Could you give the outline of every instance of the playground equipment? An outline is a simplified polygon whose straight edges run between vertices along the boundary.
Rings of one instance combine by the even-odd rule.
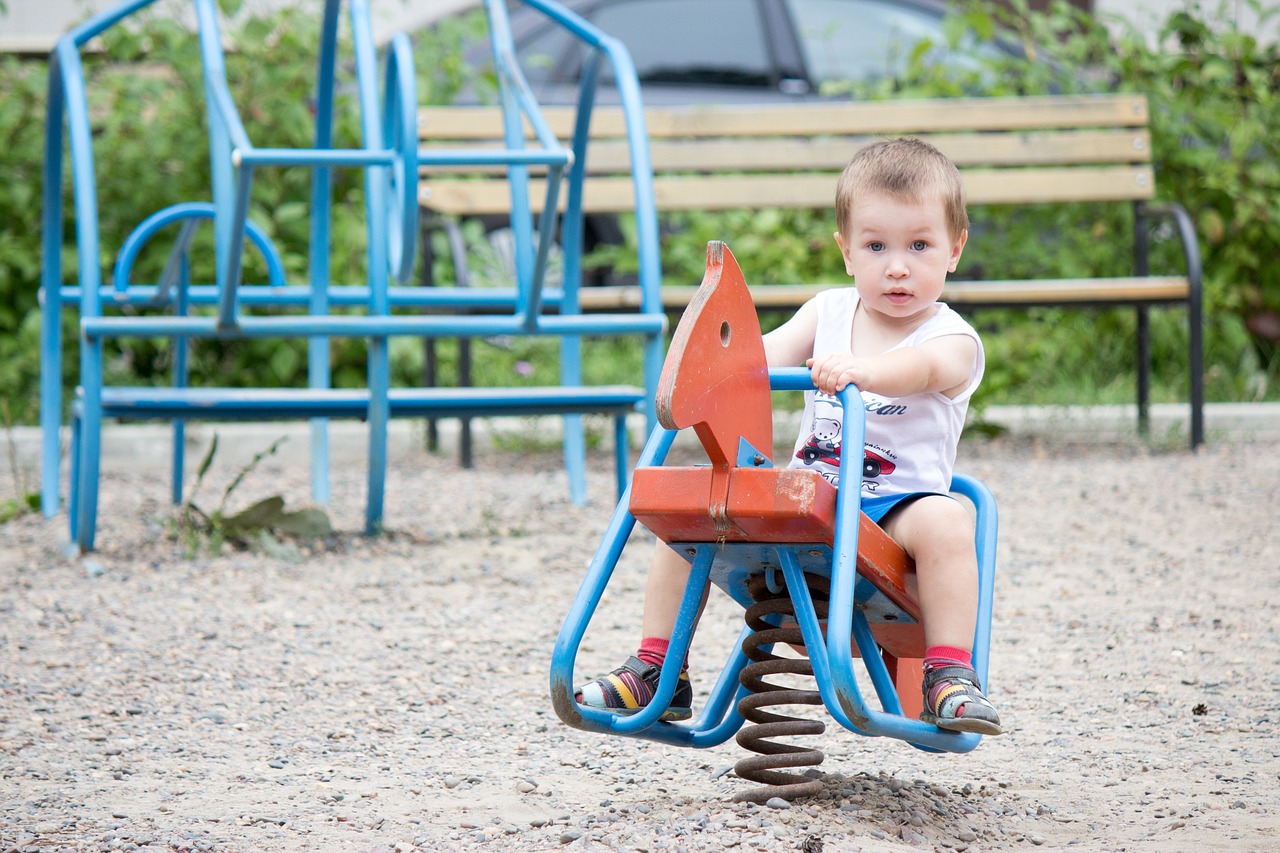
[[[650,423],[666,323],[657,291],[656,219],[644,121],[634,69],[624,46],[549,0],[527,0],[589,51],[572,139],[563,143],[550,132],[514,58],[505,2],[485,0],[504,122],[506,147],[471,150],[419,149],[414,67],[408,38],[397,34],[386,51],[381,88],[367,0],[348,0],[361,145],[350,149],[333,146],[341,0],[322,0],[315,96],[315,145],[305,149],[264,148],[253,143],[227,80],[216,0],[193,0],[208,116],[213,199],[179,201],[147,217],[124,240],[109,283],[104,284],[91,120],[80,52],[90,41],[151,5],[154,0],[130,0],[85,22],[60,40],[51,56],[44,179],[41,376],[42,508],[51,517],[59,505],[60,433],[64,421],[61,316],[67,310],[79,312],[79,387],[71,404],[70,535],[84,551],[93,549],[97,519],[102,425],[109,418],[173,420],[173,501],[182,500],[184,423],[189,419],[305,418],[312,421],[312,496],[319,504],[328,502],[328,418],[359,418],[368,422],[366,533],[382,527],[389,418],[564,414],[564,461],[574,502],[585,501],[585,446],[580,415],[597,411],[614,417],[619,492],[625,483],[627,460],[625,417],[647,407]],[[628,130],[638,227],[648,248],[641,253],[640,310],[586,315],[578,309],[584,168],[598,73],[607,65],[616,79]],[[507,170],[515,258],[513,286],[485,289],[409,287],[415,255],[420,171],[481,164]],[[548,336],[560,340],[560,385],[534,388],[392,388],[388,344],[392,337],[457,337]],[[304,388],[273,388],[189,387],[189,347],[201,341],[251,338],[306,340],[309,384]],[[248,216],[255,172],[276,167],[312,170],[308,282],[286,283],[280,250]],[[366,280],[352,285],[330,281],[330,196],[334,169],[363,171],[368,244]],[[173,382],[168,388],[107,385],[104,373],[104,342],[128,336],[162,339],[172,348]],[[645,352],[642,386],[584,386],[580,342],[583,335],[639,335]],[[358,337],[367,343],[367,384],[361,389],[331,388],[330,338]],[[210,285],[189,280],[192,229],[207,220],[213,221],[217,279]],[[77,262],[74,283],[64,282],[61,259],[64,237],[64,160],[69,151]],[[160,282],[132,281],[139,252],[177,227]],[[563,285],[544,288],[544,274],[558,206],[562,200]],[[264,257],[269,276],[265,285],[242,282],[243,253],[251,247]],[[531,205],[531,172],[545,176],[545,199]],[[533,209],[543,211],[535,231]]]
[[[764,786],[738,795],[742,801],[816,794],[822,782],[782,770],[822,762],[822,752],[771,739],[821,733],[825,725],[765,710],[777,705],[822,705],[842,726],[861,735],[899,738],[927,751],[967,752],[979,745],[981,735],[946,731],[919,720],[924,646],[919,606],[907,583],[913,567],[905,553],[859,510],[860,488],[836,489],[814,471],[772,466],[771,389],[798,391],[812,387],[807,369],[767,369],[757,316],[740,269],[724,243],[710,243],[705,277],[677,329],[661,375],[657,400],[659,424],[650,437],[557,638],[550,679],[553,704],[562,721],[579,729],[693,747],[715,746],[736,733],[739,744],[760,754],[738,763],[737,774]],[[691,573],[654,700],[645,709],[627,717],[576,704],[574,666],[580,644],[637,520],[690,561]],[[658,721],[671,699],[704,593],[710,582],[746,608],[746,625],[699,714],[686,724]],[[974,503],[979,571],[979,610],[973,648],[973,665],[986,685],[995,566],[996,506],[988,490],[976,480],[957,473],[951,489]],[[663,465],[678,430],[692,426],[711,463],[690,468]],[[839,397],[846,413],[844,447],[862,448],[864,421],[857,389],[847,388]],[[814,676],[817,691],[789,689],[763,679],[783,673]],[[860,483],[861,454],[845,453],[840,461],[841,483]],[[881,708],[871,708],[865,700],[852,662],[859,655]],[[809,659],[784,658],[771,653],[776,643],[803,644]]]

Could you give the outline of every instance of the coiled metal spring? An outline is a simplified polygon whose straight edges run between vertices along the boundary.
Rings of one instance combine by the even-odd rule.
[[[825,730],[825,722],[798,718],[763,709],[789,705],[823,705],[820,693],[816,690],[786,687],[764,681],[768,677],[783,674],[813,677],[812,663],[807,659],[781,658],[764,649],[780,643],[800,645],[804,642],[799,627],[793,620],[778,626],[767,620],[771,615],[795,615],[795,607],[785,587],[771,591],[769,579],[761,573],[748,580],[748,591],[755,603],[746,609],[745,619],[752,632],[743,642],[743,651],[750,661],[740,674],[740,683],[752,692],[740,700],[738,710],[747,722],[736,735],[736,742],[745,749],[760,754],[737,761],[734,772],[740,777],[763,786],[735,794],[735,802],[763,802],[775,797],[790,801],[819,794],[823,786],[822,780],[784,770],[821,764],[826,756],[819,749],[778,742],[772,739],[822,735]],[[818,619],[826,618],[830,582],[818,576],[805,575]]]

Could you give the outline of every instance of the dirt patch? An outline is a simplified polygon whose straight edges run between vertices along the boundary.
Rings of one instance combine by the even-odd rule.
[[[107,472],[98,553],[79,557],[66,548],[65,518],[20,517],[0,528],[0,850],[426,851],[481,850],[977,850],[1030,848],[1131,851],[1267,851],[1280,831],[1280,526],[1280,456],[1271,442],[1220,441],[1196,454],[1135,446],[989,441],[964,444],[959,467],[987,482],[1000,505],[1001,528],[990,692],[1011,730],[963,756],[926,754],[901,743],[860,738],[832,723],[816,743],[826,752],[820,796],[779,809],[731,802],[746,783],[730,771],[742,753],[732,742],[700,752],[582,733],[561,725],[549,706],[547,669],[554,638],[612,510],[608,457],[594,457],[589,505],[570,505],[557,454],[482,453],[474,471],[419,452],[398,461],[387,485],[387,536],[362,538],[363,471],[350,464],[335,472],[331,512],[339,533],[290,560],[231,550],[187,558],[169,534],[173,512],[161,474]],[[581,653],[582,676],[615,666],[635,645],[648,544],[638,540],[627,552]],[[742,622],[733,604],[714,597],[692,651],[694,685],[710,685]],[[241,487],[243,503],[280,491],[292,507],[307,504],[304,466],[266,464]]]

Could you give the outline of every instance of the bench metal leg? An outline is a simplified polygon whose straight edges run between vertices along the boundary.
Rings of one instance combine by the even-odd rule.
[[[1190,445],[1193,452],[1205,441],[1204,408],[1205,404],[1202,306],[1197,292],[1188,308],[1189,320],[1190,350],[1190,400],[1191,406],[1190,421]]]
[[[439,229],[445,234],[454,271],[456,287],[470,287],[470,272],[465,241],[459,224],[454,220],[425,213],[422,219],[421,235],[423,263],[421,277],[424,286],[432,286],[435,280],[432,268],[433,256],[430,245],[430,232]],[[456,378],[458,387],[469,387],[472,383],[472,341],[468,338],[456,339],[458,350]],[[459,465],[466,470],[472,468],[474,463],[472,421],[468,416],[459,419]],[[424,338],[424,386],[435,387],[439,381],[437,350],[435,338]],[[436,451],[439,446],[438,418],[428,417],[427,422],[427,450]]]
[[[1149,412],[1150,394],[1150,322],[1149,311],[1145,305],[1136,308],[1137,322],[1137,387],[1138,433],[1145,438],[1150,436],[1150,416]]]

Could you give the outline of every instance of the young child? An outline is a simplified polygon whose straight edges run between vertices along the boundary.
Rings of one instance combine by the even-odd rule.
[[[804,305],[783,325],[763,338],[769,366],[808,365],[817,391],[806,393],[804,413],[791,467],[812,467],[837,486],[843,411],[834,395],[851,383],[861,389],[867,409],[861,508],[914,558],[925,631],[924,720],[945,729],[993,735],[1003,733],[998,714],[983,693],[970,659],[977,615],[977,566],[972,519],[963,505],[947,494],[968,402],[983,376],[985,354],[976,331],[939,299],[948,273],[955,271],[969,234],[964,192],[957,167],[934,147],[915,138],[878,141],[859,151],[840,176],[836,191],[837,243],[855,287],[828,290]],[[691,566],[679,555],[659,541],[647,581],[639,651],[619,668],[577,690],[579,703],[628,715],[646,706],[654,694]],[[674,700],[661,719],[682,721],[692,715],[692,690],[685,661]]]

